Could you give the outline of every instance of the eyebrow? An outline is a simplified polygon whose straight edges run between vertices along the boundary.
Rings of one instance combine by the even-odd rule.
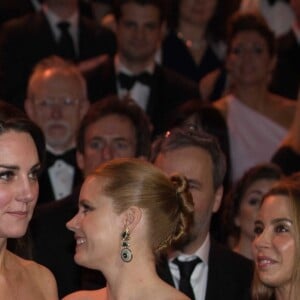
[[[21,168],[19,166],[13,165],[8,165],[0,164],[0,168],[3,168],[11,170],[18,170]]]
[[[265,193],[259,190],[252,190],[248,192],[247,195],[255,194],[259,194],[260,195]]]
[[[273,223],[273,225],[278,223],[285,222],[292,224],[293,224],[292,220],[288,218],[276,218],[272,220],[271,223],[272,225]],[[255,225],[264,224],[261,220],[256,220],[255,223]]]
[[[287,222],[291,224],[293,223],[291,219],[287,218],[277,218],[273,220],[272,219],[271,223],[274,224],[282,222]]]
[[[0,168],[2,168],[10,170],[20,170],[20,167],[16,165],[10,165],[0,164]],[[32,170],[38,168],[42,167],[41,166],[41,163],[39,162],[35,164],[29,169]]]

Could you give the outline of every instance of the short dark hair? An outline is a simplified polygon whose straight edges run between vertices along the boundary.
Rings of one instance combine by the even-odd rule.
[[[129,98],[121,100],[116,95],[112,95],[102,99],[98,100],[92,104],[80,124],[77,136],[77,149],[80,153],[84,153],[84,145],[85,133],[88,127],[92,124],[96,122],[106,116],[114,114],[118,115],[123,116],[129,119],[133,125],[135,129],[136,145],[136,151],[135,156],[137,157],[142,156],[149,157],[151,144],[151,125],[149,119],[145,113],[133,100]]]
[[[226,161],[225,156],[221,149],[217,138],[200,129],[193,127],[177,127],[167,132],[165,135],[158,138],[153,142],[150,159],[153,163],[159,154],[168,152],[173,150],[180,149],[188,147],[197,147],[207,151],[211,158],[213,166],[213,181],[214,189],[216,190],[223,185],[224,178],[226,171]]]
[[[253,12],[236,12],[230,19],[228,25],[227,37],[228,41],[229,51],[231,46],[232,41],[238,33],[246,31],[253,31],[259,34],[267,43],[268,51],[271,56],[275,55],[276,51],[276,41],[274,32],[271,30],[263,16],[261,14]]]
[[[39,126],[27,118],[19,117],[15,117],[17,118],[8,118],[5,120],[0,120],[0,135],[1,135],[7,132],[12,131],[27,133],[31,136],[37,149],[38,155],[41,165],[43,164],[45,156],[45,139],[43,133],[39,127]]]
[[[119,21],[122,16],[122,6],[128,3],[135,3],[135,4],[143,6],[148,5],[152,5],[158,8],[158,9],[160,13],[160,20],[162,23],[165,19],[166,11],[166,4],[164,0],[115,0],[113,5],[113,9],[114,15],[117,21]]]

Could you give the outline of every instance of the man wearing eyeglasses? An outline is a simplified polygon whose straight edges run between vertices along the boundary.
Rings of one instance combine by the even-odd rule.
[[[39,203],[60,199],[70,194],[77,183],[81,181],[81,173],[76,166],[75,136],[81,120],[89,107],[89,102],[87,99],[85,80],[75,66],[58,57],[53,56],[45,59],[38,63],[31,76],[28,84],[27,97],[25,101],[25,109],[28,116],[40,126],[44,133],[46,139],[47,149],[46,162],[45,169],[41,177]]]

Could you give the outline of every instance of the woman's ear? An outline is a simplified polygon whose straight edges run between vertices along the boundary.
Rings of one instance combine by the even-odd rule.
[[[124,212],[123,213],[123,219],[124,227],[128,228],[128,229],[131,233],[134,229],[140,222],[143,214],[141,208],[140,208],[136,206],[132,206],[129,208]]]

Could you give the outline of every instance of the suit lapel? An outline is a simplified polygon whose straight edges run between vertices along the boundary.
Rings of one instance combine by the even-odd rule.
[[[158,262],[156,266],[156,270],[160,278],[166,282],[174,287],[175,287],[175,285],[170,271],[167,258],[163,257]]]

